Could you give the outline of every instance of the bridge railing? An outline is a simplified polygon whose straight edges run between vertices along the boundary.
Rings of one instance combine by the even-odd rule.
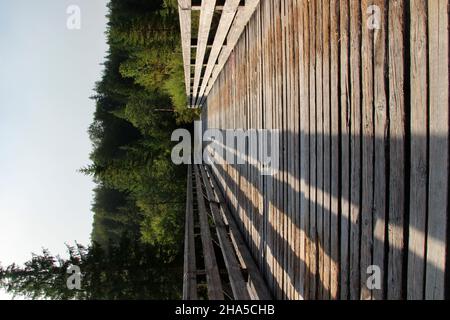
[[[224,66],[244,29],[255,10],[261,0],[204,0],[200,1],[184,0],[178,0],[181,32],[181,36],[185,74],[186,93],[189,98],[189,107],[198,107],[203,105],[210,90]],[[198,19],[198,26],[194,25]]]
[[[270,293],[256,264],[227,206],[214,178],[210,173],[208,167],[200,165],[193,166],[189,165],[188,169],[187,190],[184,267],[183,300],[190,300],[206,299],[213,300],[267,300],[271,298]]]

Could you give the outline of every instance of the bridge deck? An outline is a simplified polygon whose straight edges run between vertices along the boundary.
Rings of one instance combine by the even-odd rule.
[[[274,297],[281,299],[401,299],[444,298],[449,267],[445,260],[448,254],[449,172],[449,95],[448,0],[364,0],[360,1],[318,0],[261,0],[219,75],[211,85],[202,116],[205,128],[232,129],[277,129],[281,130],[280,171],[272,176],[262,176],[262,163],[216,165],[214,175],[234,218]],[[377,280],[373,286],[367,287],[367,280]]]

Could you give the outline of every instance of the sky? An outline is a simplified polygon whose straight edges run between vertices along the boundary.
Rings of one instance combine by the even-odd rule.
[[[87,131],[92,120],[95,106],[91,98],[95,82],[100,79],[107,48],[105,41],[106,17],[106,0],[0,0],[0,262],[4,267],[14,262],[21,264],[31,258],[31,252],[39,253],[45,247],[53,253],[66,256],[65,243],[89,244],[93,218],[91,210],[93,182],[91,178],[82,175],[78,170],[89,164],[89,154],[92,148]],[[0,299],[9,299],[8,295],[0,291]],[[77,11],[71,8],[79,8],[79,30],[77,23]]]

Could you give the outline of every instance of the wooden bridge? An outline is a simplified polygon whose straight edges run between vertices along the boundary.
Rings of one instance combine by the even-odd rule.
[[[186,228],[185,299],[196,299],[201,288],[198,281],[205,269],[207,294],[210,299],[268,298],[269,294],[276,299],[443,299],[449,297],[449,149],[449,0],[205,0],[199,1],[179,0],[181,28],[186,76],[186,91],[192,107],[202,107],[203,129],[277,129],[281,131],[280,171],[271,176],[262,175],[263,164],[246,158],[244,165],[228,163],[211,166],[190,166],[188,184],[196,195],[198,218],[192,217],[192,195],[188,195]],[[197,218],[200,224],[201,244],[195,245],[193,226]],[[202,263],[200,272],[195,258]],[[208,235],[208,231],[215,230],[216,235]]]

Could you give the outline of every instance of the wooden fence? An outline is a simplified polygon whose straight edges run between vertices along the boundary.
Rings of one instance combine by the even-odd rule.
[[[449,144],[449,0],[261,0],[258,6],[209,93],[202,115],[205,128],[232,129],[281,129],[280,171],[272,176],[261,176],[262,163],[239,165],[216,165],[214,173],[254,257],[258,264],[273,295],[280,299],[441,299],[448,296],[448,292]]]
[[[223,67],[260,0],[178,0],[182,49],[184,65],[186,92],[189,99],[188,107],[195,107],[202,106],[216,79]],[[192,30],[192,11],[198,11],[198,30]],[[215,15],[220,14],[220,23],[214,28],[212,28],[212,21]],[[191,51],[195,47],[195,56]],[[194,34],[198,38],[191,38]]]

